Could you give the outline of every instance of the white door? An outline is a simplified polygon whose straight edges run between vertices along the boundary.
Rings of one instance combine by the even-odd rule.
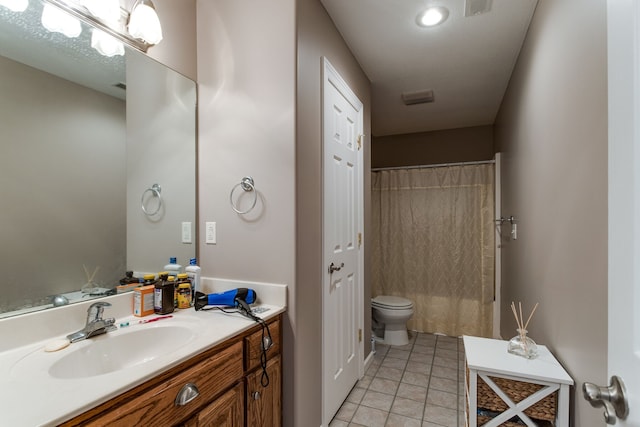
[[[629,413],[626,420],[618,420],[617,425],[640,427],[640,64],[640,3],[636,0],[608,0],[608,19],[609,138],[608,181],[609,201],[609,238],[608,249],[609,253],[608,276],[609,295],[608,306],[608,377],[619,376],[626,386],[626,395],[629,399]],[[604,387],[610,384],[597,384]]]
[[[362,281],[359,237],[362,223],[362,155],[358,148],[362,127],[363,106],[329,62],[324,58],[323,65],[323,167],[324,182],[323,195],[323,257],[324,261],[323,306],[323,425],[327,426],[357,381],[362,361],[359,333],[362,327]]]

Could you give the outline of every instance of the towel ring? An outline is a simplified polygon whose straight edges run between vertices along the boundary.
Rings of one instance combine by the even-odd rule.
[[[141,200],[141,208],[144,214],[148,216],[152,216],[158,213],[162,207],[163,202],[161,194],[161,186],[156,183],[152,187],[145,190],[142,195]],[[157,208],[154,212],[150,212],[146,209],[144,201],[145,196],[148,192],[152,192],[152,197],[158,197],[158,203]]]
[[[257,201],[257,193],[254,182],[253,178],[249,176],[246,176],[242,178],[241,182],[235,185],[232,189],[230,195],[230,203],[234,211],[239,214],[246,214],[253,210],[256,205]],[[238,187],[242,188],[246,192],[254,192],[254,197],[253,202],[249,208],[243,211],[238,208],[234,202],[233,197],[234,193]]]

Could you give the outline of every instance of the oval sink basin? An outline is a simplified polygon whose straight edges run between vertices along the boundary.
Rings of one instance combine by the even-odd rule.
[[[61,379],[73,379],[97,376],[132,367],[152,360],[158,357],[171,353],[195,337],[195,333],[191,327],[173,326],[166,326],[135,329],[121,333],[109,333],[86,340],[84,345],[74,350],[72,344],[69,352],[51,365],[48,373],[53,377]]]

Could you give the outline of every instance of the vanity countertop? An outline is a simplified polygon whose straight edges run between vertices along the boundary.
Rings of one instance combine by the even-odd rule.
[[[44,352],[45,345],[75,330],[70,330],[65,333],[43,338],[34,332],[32,342],[25,342],[24,330],[21,326],[16,333],[20,334],[19,346],[0,350],[0,411],[3,425],[20,426],[43,426],[56,425],[82,413],[146,381],[204,351],[255,326],[256,322],[239,314],[226,314],[218,310],[198,311],[191,309],[175,311],[170,318],[155,322],[140,324],[138,320],[148,320],[158,316],[153,315],[141,318],[130,315],[122,317],[117,314],[130,311],[132,294],[115,295],[103,300],[112,303],[113,313],[106,309],[104,317],[116,316],[116,326],[128,322],[129,326],[119,327],[117,331],[78,342],[56,352]],[[154,328],[161,330],[169,327],[186,327],[195,332],[184,344],[171,348],[169,352],[154,355],[148,360],[101,375],[73,378],[57,378],[50,374],[50,367],[72,351],[86,351],[97,340],[107,340],[113,336]],[[286,286],[260,283],[252,283],[203,279],[203,285],[210,287],[206,292],[218,292],[236,287],[249,287],[256,290],[258,300],[254,307],[264,307],[265,311],[257,315],[267,321],[286,310]],[[92,301],[71,306],[31,314],[24,320],[27,328],[34,323],[46,325],[62,313],[66,317],[84,312],[85,316],[78,319],[78,325],[83,324],[86,317],[86,310]],[[5,339],[12,339],[5,334],[7,326],[0,323],[0,331]],[[67,316],[64,312],[64,308],[73,310]],[[8,319],[15,324],[21,319]]]

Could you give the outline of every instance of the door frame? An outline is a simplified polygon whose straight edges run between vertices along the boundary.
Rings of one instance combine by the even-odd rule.
[[[640,174],[639,170],[640,160],[640,75],[640,5],[634,0],[607,0],[608,143],[608,332],[607,383],[598,386],[607,386],[611,376],[619,375],[626,384],[630,407],[629,418],[617,421],[619,426],[637,425],[640,415],[634,412],[640,410],[639,383],[640,374],[637,369],[640,359],[636,352],[640,342],[639,316],[634,308],[640,305],[640,229]]]
[[[358,112],[358,134],[361,135],[362,145],[357,151],[357,159],[359,166],[358,176],[356,177],[358,190],[357,201],[357,227],[362,237],[358,250],[358,279],[356,284],[357,294],[355,300],[356,307],[354,307],[358,321],[358,327],[360,331],[360,338],[357,346],[358,350],[357,358],[358,370],[358,377],[362,378],[364,374],[364,262],[364,157],[364,113],[364,105],[331,63],[326,56],[321,56],[321,136],[322,204],[322,286],[325,286],[325,269],[328,264],[329,260],[325,259],[324,219],[325,181],[325,167],[324,160],[325,156],[324,129],[325,84],[333,84]],[[322,426],[328,426],[331,420],[325,420],[325,406],[324,359],[325,355],[324,328],[324,321],[326,314],[325,294],[323,289],[322,296],[322,384]]]

